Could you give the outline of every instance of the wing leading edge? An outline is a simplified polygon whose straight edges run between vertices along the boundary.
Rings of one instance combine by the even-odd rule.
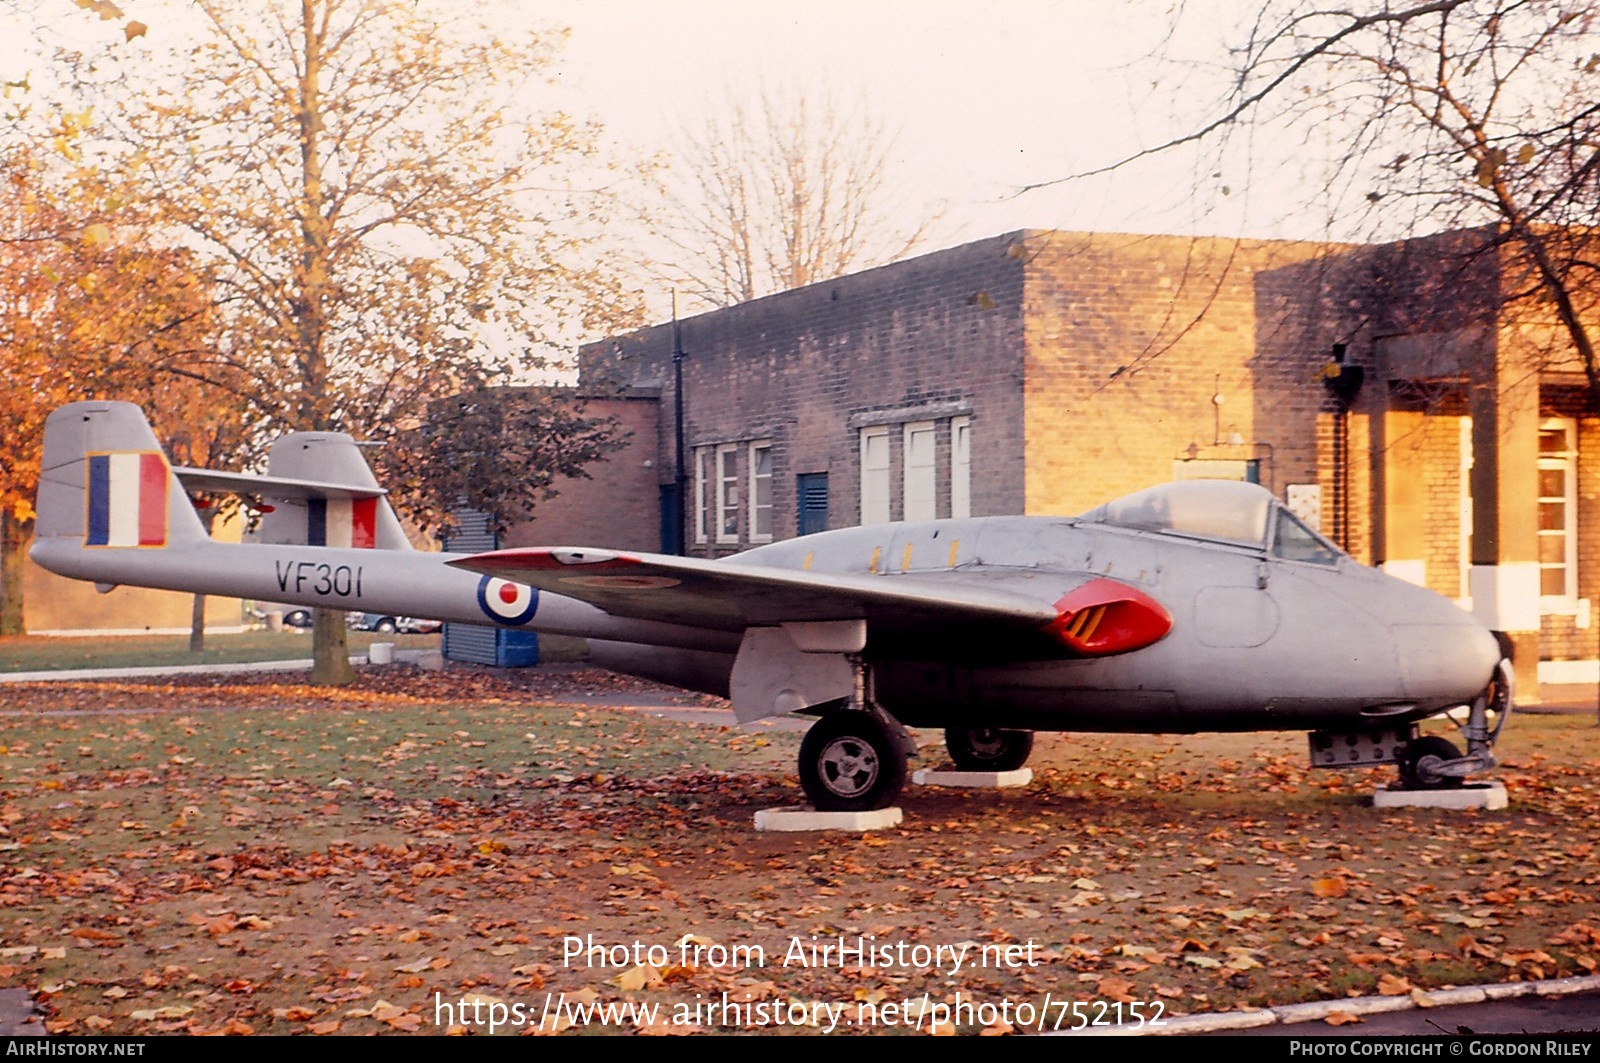
[[[1000,646],[1014,656],[1096,656],[1125,652],[1157,641],[1171,629],[1171,616],[1161,605],[1133,587],[1086,573],[1061,573],[1059,583],[1048,585],[1053,601],[981,581],[966,573],[895,576],[824,573],[719,561],[588,548],[505,549],[451,560],[455,567],[532,586],[592,604],[616,616],[736,631],[804,621],[866,620],[872,641],[917,642],[938,653],[955,646],[992,654]]]

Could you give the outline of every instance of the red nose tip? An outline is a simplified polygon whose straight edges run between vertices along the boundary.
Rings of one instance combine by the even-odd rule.
[[[1172,629],[1172,616],[1160,603],[1135,588],[1110,579],[1100,577],[1069,592],[1054,603],[1058,614],[1057,619],[1046,626],[1045,631],[1070,649],[1087,656],[1101,656],[1136,650],[1160,640]]]

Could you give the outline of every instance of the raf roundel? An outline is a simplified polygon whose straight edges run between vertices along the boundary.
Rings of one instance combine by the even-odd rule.
[[[537,589],[500,578],[486,575],[480,579],[477,590],[477,599],[481,610],[492,620],[499,624],[510,626],[520,626],[530,621],[537,611],[539,593]]]

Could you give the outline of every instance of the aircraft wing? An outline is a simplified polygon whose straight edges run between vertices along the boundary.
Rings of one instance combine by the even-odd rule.
[[[451,560],[450,565],[587,602],[617,616],[737,631],[747,628],[809,621],[866,620],[873,639],[916,640],[935,652],[952,645],[967,648],[1007,646],[1019,656],[1034,656],[1051,649],[1059,656],[1063,647],[1082,655],[1122,652],[1156,641],[1170,629],[1171,619],[1164,608],[1132,587],[1088,573],[1059,573],[1055,582],[1037,579],[1038,593],[1029,593],[963,573],[912,576],[823,573],[750,564],[587,548],[536,548],[495,551]]]

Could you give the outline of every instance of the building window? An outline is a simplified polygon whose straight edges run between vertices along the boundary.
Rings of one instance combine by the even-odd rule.
[[[969,417],[958,417],[951,420],[950,517],[955,518],[971,517],[971,425]]]
[[[1538,558],[1540,570],[1540,593],[1547,606],[1569,606],[1577,596],[1576,563],[1576,467],[1575,424],[1569,419],[1552,419],[1542,422],[1539,435],[1538,482]]]
[[[716,539],[718,543],[735,543],[739,541],[739,505],[738,468],[739,446],[732,444],[726,444],[716,448],[716,498],[717,502]]]
[[[937,516],[936,439],[934,421],[905,424],[903,431],[904,476],[903,519],[910,521],[932,520]]]
[[[772,445],[770,441],[751,443],[749,453],[750,483],[750,541],[755,542],[768,542],[772,541],[773,490]]]
[[[708,517],[709,499],[708,471],[707,467],[712,453],[706,448],[697,448],[694,453],[694,511],[695,515],[694,536],[696,543],[707,543],[709,521]]]
[[[862,429],[860,443],[861,473],[861,525],[887,523],[890,519],[890,451],[889,427],[876,426]]]

